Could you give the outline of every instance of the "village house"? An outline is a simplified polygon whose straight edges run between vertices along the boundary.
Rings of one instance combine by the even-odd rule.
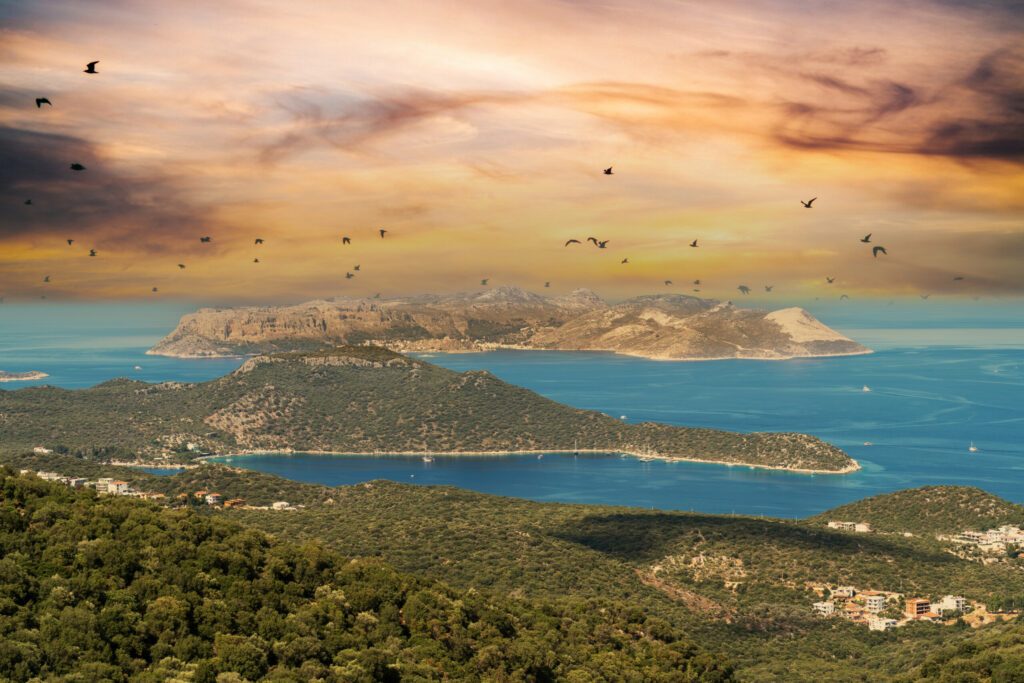
[[[278,502],[273,502],[271,506],[273,510],[287,510],[290,506],[287,501],[276,501]]]
[[[829,617],[835,615],[835,604],[831,601],[822,601],[813,603],[813,612],[821,616]]]
[[[41,446],[33,447],[33,454],[40,454],[44,455],[48,454],[52,454],[52,450]]]
[[[860,595],[863,599],[865,610],[871,613],[877,613],[882,611],[886,608],[887,598],[885,594],[875,591],[863,591]]]
[[[842,616],[854,623],[858,623],[862,624],[866,623],[869,615],[862,606],[852,602],[847,602],[842,609]]]
[[[243,506],[245,503],[245,499],[239,498],[225,500],[222,507],[227,508],[231,508]]]
[[[942,614],[961,612],[965,612],[967,608],[967,599],[961,596],[946,595],[932,607],[937,611]]]
[[[853,598],[857,593],[856,587],[851,586],[838,586],[832,590],[832,596],[840,598]]]
[[[896,619],[881,617],[877,615],[872,615],[868,617],[868,629],[874,631],[883,631],[895,628],[898,624]]]
[[[220,505],[222,501],[222,496],[218,493],[208,493],[204,498],[207,505]]]

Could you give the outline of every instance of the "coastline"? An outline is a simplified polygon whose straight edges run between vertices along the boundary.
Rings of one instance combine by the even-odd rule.
[[[31,372],[19,373],[12,373],[6,374],[0,373],[0,382],[34,381],[35,380],[43,379],[50,376],[48,374],[40,371],[29,371]]]
[[[756,469],[775,470],[801,474],[827,474],[841,475],[850,474],[862,469],[858,461],[850,457],[851,464],[843,468],[834,470],[795,468],[783,466],[703,459],[688,457],[632,452],[621,449],[543,449],[521,450],[477,451],[406,451],[344,452],[288,449],[282,450],[246,450],[223,454],[200,456],[194,460],[203,462],[223,458],[244,457],[258,455],[309,455],[375,457],[402,456],[458,456],[467,455],[490,456],[525,455],[540,455],[547,454],[556,455],[580,453],[599,454],[621,454],[643,460],[659,460],[669,462],[688,462]]]

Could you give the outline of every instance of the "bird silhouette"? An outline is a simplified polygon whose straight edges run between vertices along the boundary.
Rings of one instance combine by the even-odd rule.
[[[158,292],[158,288],[156,287],[152,287],[151,291],[154,293]]]
[[[33,203],[31,199],[29,198],[30,199],[26,199],[24,202],[25,205],[32,205]]]
[[[571,244],[581,244],[580,240],[574,239],[570,239],[566,241],[564,246],[568,246]]]
[[[698,248],[698,240],[695,239],[688,245],[692,248]]]
[[[353,270],[356,271],[360,271],[361,266],[358,264],[354,266]]]
[[[665,280],[664,283],[667,286],[669,286],[673,284],[674,283],[670,280]]]
[[[694,285],[699,286],[701,285],[701,280],[699,279],[697,279],[693,281],[693,283]]]
[[[598,248],[603,249],[605,249],[607,244],[610,240],[606,240],[602,241],[599,241],[596,243]]]
[[[957,276],[953,277],[954,282],[955,281],[960,281],[964,280],[964,277],[962,276]]]
[[[262,245],[264,242],[265,241],[261,238],[256,238],[255,241],[255,245]]]
[[[765,291],[770,293],[773,289],[773,286],[765,285]]]
[[[872,235],[872,233],[868,233],[867,235],[863,237],[860,241],[863,243],[870,243],[870,239]]]
[[[801,204],[806,208],[812,208],[813,201],[814,202],[817,198],[815,197],[811,199],[805,202],[806,201],[801,200]]]
[[[73,244],[74,240],[72,239],[66,239],[67,243],[69,246]]]
[[[613,167],[609,167],[603,170],[603,174],[606,175],[613,175]]]
[[[849,296],[845,294],[843,294],[840,296],[840,300],[849,299]]]
[[[345,274],[346,279],[352,279],[354,276],[354,274],[350,272],[346,272],[346,276]]]
[[[834,283],[835,279],[834,277],[826,277],[827,283],[830,284]]]
[[[595,246],[599,243],[598,242],[597,238],[591,236],[591,237],[586,238],[588,242],[592,242]]]
[[[544,287],[547,288],[551,287],[550,286],[550,282],[548,281],[544,283]]]
[[[385,229],[379,229],[379,233],[382,240],[388,231]]]
[[[179,269],[184,269],[186,268],[185,264],[183,264],[179,263],[178,266]]]
[[[691,291],[698,293],[701,291],[699,288],[693,288],[693,290]]]
[[[880,253],[887,255],[886,249],[882,246],[875,246],[872,250],[873,255],[876,259],[878,255]]]
[[[489,278],[484,278],[486,279],[481,279],[481,280],[480,284],[483,286],[487,286],[489,281]]]
[[[50,277],[51,276],[48,275],[44,276],[43,281],[45,283],[49,283],[50,281]]]
[[[44,97],[35,98],[35,101],[37,108],[41,108],[42,105],[45,104],[52,106],[52,102],[48,99]]]
[[[342,237],[343,246],[351,243],[351,239],[349,237],[345,236],[346,237]]]
[[[210,243],[211,241],[211,237],[209,236],[204,236],[200,237],[200,242],[205,243]]]
[[[260,263],[260,262],[259,258],[254,258],[253,262],[256,263]]]
[[[90,249],[89,251],[89,255],[90,257],[94,257],[97,256],[97,253],[95,249]]]
[[[87,67],[83,73],[94,74],[100,73],[95,69],[95,65],[99,63],[99,60],[87,63]]]
[[[928,299],[930,296],[930,294],[923,294],[919,296],[921,297],[920,298],[924,300]]]
[[[77,162],[75,163],[70,164],[70,169],[76,171],[82,171],[87,170],[85,166]]]
[[[742,294],[746,295],[750,293],[750,288],[745,285],[741,285],[737,288]]]
[[[629,262],[628,258],[625,258],[619,263],[624,264],[628,264]]]

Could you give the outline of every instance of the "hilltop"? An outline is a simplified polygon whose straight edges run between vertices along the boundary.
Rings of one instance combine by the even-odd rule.
[[[877,531],[941,534],[956,533],[965,530],[985,530],[1007,524],[1024,525],[1024,507],[1010,502],[977,488],[958,486],[929,486],[874,496],[832,509],[812,519],[825,524],[828,520],[867,522]]]
[[[148,352],[153,354],[188,357],[238,355],[331,347],[343,344],[375,344],[401,351],[458,351],[502,348],[606,351],[653,358],[674,360],[728,358],[776,359],[868,353],[868,349],[822,324],[800,307],[770,312],[684,295],[647,295],[611,305],[589,290],[577,290],[565,297],[546,297],[512,287],[501,287],[472,293],[395,298],[320,300],[292,306],[205,309],[183,316],[175,329]]]
[[[387,452],[438,453],[594,450],[821,472],[846,472],[858,467],[844,452],[812,436],[792,433],[737,433],[652,423],[628,424],[598,412],[572,408],[502,381],[485,371],[455,372],[381,348],[361,346],[306,353],[297,352],[251,357],[231,374],[208,382],[151,384],[127,379],[112,380],[84,390],[37,387],[0,392],[0,445],[12,453],[44,444],[55,450],[109,457],[132,453],[147,457],[172,454],[188,459],[201,452],[288,451],[359,453]]]

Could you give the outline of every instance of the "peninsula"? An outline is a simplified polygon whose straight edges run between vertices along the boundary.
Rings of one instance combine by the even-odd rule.
[[[802,308],[788,308],[772,312],[738,307],[730,303],[682,295],[653,295],[637,297],[612,305],[585,288],[564,297],[546,297],[508,286],[478,292],[450,295],[430,295],[405,298],[318,300],[292,306],[205,309],[183,316],[176,328],[147,353],[183,357],[209,357],[323,349],[345,344],[372,344],[403,352],[439,352],[514,349],[602,351],[666,360],[702,360],[732,358],[775,359],[862,354],[871,350],[825,326]]]
[[[376,346],[350,346],[327,351],[287,353],[252,357],[231,374],[209,382],[152,384],[120,378],[83,390],[37,387],[0,393],[0,443],[5,450],[24,450],[42,444],[59,451],[106,457],[129,455],[150,458],[174,454],[190,460],[204,453],[234,453],[252,451],[289,451],[339,453],[481,453],[589,450],[811,472],[846,473],[859,467],[845,452],[812,436],[794,433],[738,433],[653,423],[629,424],[599,412],[575,409],[502,381],[483,370],[459,373]]]
[[[32,381],[42,379],[48,377],[48,374],[38,371],[33,371],[14,373],[0,370],[0,382]]]

